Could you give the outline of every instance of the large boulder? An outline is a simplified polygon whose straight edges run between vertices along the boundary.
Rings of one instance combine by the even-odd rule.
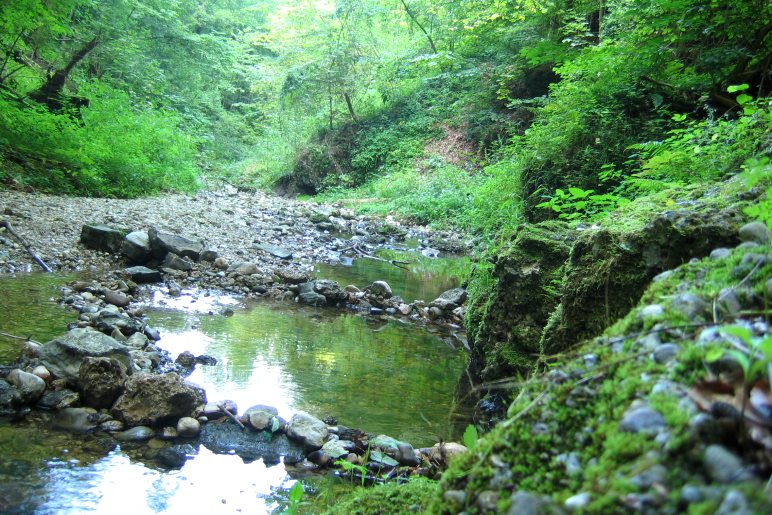
[[[124,233],[121,231],[108,226],[99,224],[99,225],[82,225],[80,240],[81,244],[90,249],[104,251],[114,253],[118,252],[121,248],[122,243],[124,239]]]
[[[204,250],[204,246],[201,242],[173,234],[159,231],[155,228],[151,228],[148,233],[151,248],[154,255],[158,257],[164,256],[167,252],[171,252],[179,256],[188,257],[196,261],[199,259],[200,255]]]
[[[127,259],[131,263],[143,264],[151,257],[151,248],[148,233],[145,231],[134,231],[125,236],[121,244],[121,252]]]
[[[112,416],[122,421],[129,426],[145,425],[152,426],[176,423],[181,417],[194,416],[198,407],[202,406],[207,402],[204,390],[194,385],[186,383],[175,372],[162,375],[148,374],[135,374],[126,381],[124,392],[115,403],[111,411]]]
[[[89,329],[77,328],[43,345],[39,351],[40,360],[56,377],[64,379],[75,384],[79,378],[81,364],[87,357],[99,357],[114,358],[130,371],[132,363],[128,348],[111,337],[100,332]]]
[[[293,416],[288,424],[286,433],[288,437],[301,443],[309,450],[317,450],[322,447],[328,435],[327,425],[322,421],[304,412],[298,412]]]
[[[124,365],[114,358],[102,357],[95,358],[89,357],[82,362],[79,373],[79,379],[81,399],[85,405],[98,409],[110,408],[123,392],[125,383],[128,377]]]

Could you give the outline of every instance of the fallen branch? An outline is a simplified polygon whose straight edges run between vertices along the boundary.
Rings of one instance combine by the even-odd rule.
[[[376,256],[372,253],[361,248],[357,245],[353,245],[353,246],[345,248],[340,252],[353,251],[360,257],[371,259],[379,261],[385,262],[391,265],[404,270],[409,271],[409,269],[401,265],[407,265],[412,263],[407,261],[394,260],[390,260],[382,258]]]
[[[221,403],[217,406],[236,423],[243,429],[245,429],[245,427],[243,423],[233,414],[228,410],[224,403]]]
[[[53,271],[37,256],[37,255],[32,249],[28,242],[20,235],[14,231],[9,221],[7,220],[2,220],[0,223],[0,227],[5,228],[8,232],[10,234],[17,239],[28,253],[33,259],[36,263],[42,267],[44,271],[49,273]]]
[[[16,340],[19,340],[32,343],[39,345],[43,345],[43,344],[39,342],[34,340],[30,337],[24,337],[13,335],[8,333],[0,332],[0,337],[3,337]]]

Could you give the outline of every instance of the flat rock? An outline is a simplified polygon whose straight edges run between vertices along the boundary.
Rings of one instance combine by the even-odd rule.
[[[130,304],[130,300],[128,296],[124,293],[111,290],[104,291],[104,301],[110,304],[114,305],[118,307],[126,307]]]
[[[57,412],[53,420],[53,427],[77,433],[83,433],[91,431],[97,426],[96,416],[97,414],[96,410],[89,408],[66,408]]]
[[[149,440],[151,438],[155,435],[155,431],[151,428],[146,426],[137,426],[118,433],[113,436],[119,441],[126,442],[132,442]]]
[[[160,257],[169,252],[176,254],[183,257],[188,257],[196,261],[199,259],[200,255],[204,250],[204,246],[201,242],[183,237],[175,234],[159,231],[155,228],[151,228],[148,233],[151,248],[154,255]]]
[[[290,250],[275,245],[267,244],[256,244],[256,249],[261,250],[281,259],[291,259],[293,254]]]
[[[143,264],[151,257],[151,250],[149,237],[146,231],[134,231],[126,235],[121,244],[120,251],[127,259],[131,263]]]
[[[305,452],[303,446],[290,440],[284,435],[279,434],[275,435],[267,431],[259,431],[243,430],[231,420],[227,420],[219,424],[210,423],[203,426],[201,433],[201,443],[214,453],[223,454],[235,454],[239,456],[247,463],[262,458],[265,464],[278,464],[282,458],[285,464],[291,465],[301,462],[305,457]]]
[[[81,231],[80,241],[86,248],[114,253],[119,251],[124,238],[124,233],[118,230],[105,225],[97,224],[99,225],[83,225]]]
[[[144,266],[135,266],[124,269],[124,271],[131,280],[137,283],[153,283],[161,281],[161,273],[157,270],[151,269]]]
[[[192,270],[193,265],[190,261],[172,252],[168,252],[165,257],[161,266],[164,268],[168,268],[173,270],[184,271],[188,271]]]
[[[453,288],[455,289],[448,290],[444,292],[436,299],[430,303],[430,307],[437,307],[443,310],[452,310],[462,305],[465,301],[467,297],[467,292],[462,288]]]
[[[90,329],[77,328],[43,345],[39,352],[41,363],[45,366],[57,377],[73,383],[78,381],[81,363],[88,357],[99,357],[114,358],[126,367],[126,370],[131,370],[132,363],[128,348],[107,335]]]

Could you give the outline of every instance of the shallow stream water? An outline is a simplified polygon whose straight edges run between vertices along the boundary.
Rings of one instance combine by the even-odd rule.
[[[286,419],[300,409],[319,417],[332,416],[341,424],[406,440],[418,447],[458,436],[453,426],[454,394],[466,362],[464,352],[449,337],[394,320],[370,318],[338,311],[271,305],[187,291],[180,297],[169,297],[159,288],[147,309],[150,323],[162,331],[159,346],[174,356],[185,350],[218,358],[216,366],[198,366],[189,379],[205,388],[209,400],[234,399],[242,412],[253,404],[273,404]],[[184,512],[265,513],[280,510],[287,502],[287,491],[296,481],[282,465],[267,466],[260,460],[247,464],[234,455],[215,455],[203,446],[179,471],[165,471],[144,458],[154,443],[136,447],[115,447],[111,438],[100,435],[77,436],[52,430],[34,419],[19,423],[0,423],[0,513],[68,513],[85,512],[180,513]],[[62,333],[77,314],[57,305],[58,288],[76,276],[33,275],[0,280],[0,332],[26,336],[42,342]],[[0,337],[0,363],[7,363],[17,356],[24,343]],[[457,283],[457,279],[443,276],[441,286],[430,273],[432,286],[418,293],[430,299]],[[342,488],[325,478],[301,478],[308,490]],[[403,284],[395,277],[387,278],[396,292],[425,273],[419,268],[404,276]],[[337,276],[328,269],[319,269],[317,276],[346,282],[347,269]],[[366,271],[360,284],[384,278],[380,269]],[[380,266],[380,261],[366,260],[371,265]]]

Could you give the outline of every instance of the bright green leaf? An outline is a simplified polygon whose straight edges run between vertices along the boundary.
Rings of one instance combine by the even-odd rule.
[[[724,326],[719,329],[723,332],[728,335],[736,337],[742,340],[745,344],[750,344],[752,335],[748,329],[744,327],[736,325],[732,325],[730,326]]]
[[[739,85],[731,85],[727,87],[727,92],[730,93],[734,93],[740,91],[744,91],[748,89],[750,85],[746,84],[741,84]]]
[[[707,353],[705,358],[708,363],[712,363],[718,361],[724,354],[725,350],[721,348],[713,348]]]
[[[476,428],[473,424],[469,424],[466,428],[463,434],[463,440],[464,444],[467,448],[471,450],[476,446],[479,436]]]

